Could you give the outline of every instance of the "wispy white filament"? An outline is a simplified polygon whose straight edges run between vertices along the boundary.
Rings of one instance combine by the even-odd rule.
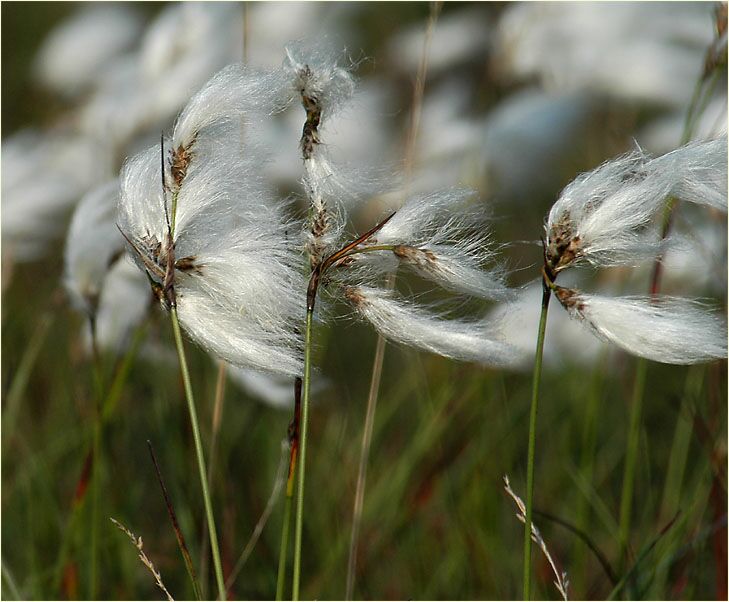
[[[352,287],[346,292],[347,297],[359,314],[373,325],[375,329],[388,339],[395,342],[424,349],[434,353],[455,359],[494,366],[508,366],[517,363],[521,354],[508,343],[498,339],[495,325],[484,321],[474,322],[452,319],[444,319],[408,302],[397,300],[391,291],[366,287]]]
[[[689,144],[663,156],[652,160],[639,151],[609,161],[592,171],[581,175],[566,187],[549,212],[546,228],[550,252],[560,259],[556,269],[561,269],[582,258],[596,265],[609,265],[634,262],[638,259],[656,254],[661,244],[654,218],[669,197],[708,205],[726,210],[727,182],[727,143],[725,137],[714,141]]]
[[[673,180],[672,195],[681,200],[708,206],[727,212],[727,137],[725,135],[717,139],[691,143],[651,161],[651,166],[663,174],[665,178]]]
[[[410,198],[374,237],[373,245],[395,245],[395,254],[403,263],[416,271],[423,277],[431,280],[449,290],[491,299],[508,297],[509,293],[503,281],[503,274],[497,270],[487,270],[485,264],[493,259],[494,255],[489,245],[486,224],[467,208],[468,202],[474,199],[474,191],[455,189]]]
[[[333,250],[333,246],[342,233],[346,221],[343,214],[342,201],[351,195],[351,179],[346,168],[333,162],[322,143],[320,129],[352,95],[354,90],[354,80],[348,71],[337,64],[336,55],[323,46],[308,48],[300,44],[287,46],[283,70],[288,76],[291,98],[299,99],[306,112],[306,118],[300,142],[305,172],[302,182],[311,208],[309,222],[305,231],[307,250],[312,264],[318,263]]]
[[[693,364],[727,357],[727,328],[725,320],[717,314],[709,312],[706,306],[696,301],[672,297],[623,297],[611,298],[572,292],[567,295],[558,296],[573,317],[581,321],[599,337],[620,347],[629,353],[659,362],[671,364]]]

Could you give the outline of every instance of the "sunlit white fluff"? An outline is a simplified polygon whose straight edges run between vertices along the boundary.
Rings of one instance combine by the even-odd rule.
[[[205,100],[209,88],[204,88],[189,104],[166,146],[169,151],[165,158],[168,208],[172,212],[172,198],[177,198],[174,233],[175,257],[186,265],[175,270],[175,289],[180,322],[189,334],[207,350],[235,365],[290,375],[299,375],[302,365],[301,342],[299,332],[304,309],[302,301],[305,289],[299,255],[289,239],[291,226],[283,217],[283,207],[275,202],[260,177],[260,163],[266,159],[250,140],[255,139],[253,107],[244,128],[236,118],[240,113],[211,109]],[[155,245],[164,245],[167,230],[161,184],[159,148],[153,147],[128,162],[122,173],[122,194],[120,206],[120,225],[127,235],[154,261],[163,262],[154,256]],[[176,159],[184,158],[184,170],[177,173],[171,168]],[[158,284],[162,284],[160,274],[150,274]]]
[[[647,227],[671,189],[672,182],[648,171],[646,167],[648,160],[641,152],[637,151],[625,156],[609,161],[592,171],[579,176],[564,189],[549,212],[546,227],[549,250],[558,254],[556,268],[561,269],[571,264],[574,260],[582,258],[599,265],[605,265],[635,261],[636,257],[656,255],[659,238],[655,229],[647,232]],[[566,247],[565,252],[560,255],[562,246]]]
[[[311,208],[309,222],[306,228],[307,251],[313,266],[329,253],[341,234],[345,224],[341,199],[352,194],[351,181],[345,167],[334,163],[322,141],[320,129],[352,96],[354,89],[354,80],[350,73],[338,64],[336,55],[325,46],[309,47],[300,44],[287,46],[283,70],[288,75],[290,95],[300,101],[306,113],[306,117],[300,143],[305,172],[302,182]]]
[[[116,226],[116,210],[119,194],[119,182],[116,178],[88,192],[78,204],[72,218],[67,237],[65,252],[65,285],[77,307],[90,314],[94,312],[103,283],[113,260],[124,249],[124,241]]]
[[[649,226],[669,196],[688,201],[703,203],[716,207],[726,207],[726,138],[715,141],[690,144],[668,154],[652,160],[639,151],[608,161],[594,170],[578,177],[565,188],[549,212],[546,227],[549,260],[558,271],[583,258],[596,265],[608,265],[633,262],[640,258],[656,254],[662,242],[655,227]]]
[[[394,245],[394,253],[401,263],[413,269],[425,278],[429,279],[449,290],[491,299],[508,297],[509,293],[503,281],[503,271],[486,269],[486,263],[493,260],[494,256],[489,244],[486,225],[467,205],[474,200],[474,192],[463,189],[452,189],[415,197],[408,200],[373,238],[371,245]]]
[[[494,366],[507,366],[517,363],[521,355],[513,346],[499,338],[497,326],[491,322],[448,319],[431,313],[424,309],[404,300],[397,300],[392,291],[361,286],[348,288],[345,293],[347,299],[364,319],[371,323],[376,330],[391,341],[420,348],[441,355],[455,359]]]
[[[662,173],[665,178],[675,180],[670,194],[681,200],[709,206],[722,211],[727,212],[727,136],[713,140],[690,143],[651,161],[651,167]]]
[[[98,160],[99,155],[98,148],[92,141],[69,132],[57,130],[45,132],[25,130],[2,141],[3,160],[2,177],[2,225],[3,255],[17,261],[31,261],[39,258],[46,252],[48,245],[64,231],[65,221],[73,206],[88,189],[99,181]]]
[[[51,89],[71,97],[77,96],[93,86],[95,80],[107,67],[112,60],[130,48],[141,32],[142,21],[141,16],[132,5],[109,3],[90,4],[64,21],[46,37],[35,59],[35,68],[36,76],[42,84]]]
[[[331,117],[349,100],[354,91],[354,80],[349,70],[339,64],[337,54],[324,43],[315,46],[301,43],[287,44],[284,68],[291,76],[291,97],[305,96],[316,100],[324,118]]]
[[[585,294],[567,289],[558,289],[557,296],[573,318],[580,320],[597,336],[618,346],[629,353],[659,362],[671,364],[693,364],[727,357],[727,325],[722,317],[709,311],[705,305],[696,301],[672,297],[605,297]]]

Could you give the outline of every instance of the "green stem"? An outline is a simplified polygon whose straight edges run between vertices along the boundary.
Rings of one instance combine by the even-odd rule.
[[[214,567],[220,601],[226,599],[226,592],[225,588],[212,506],[207,481],[207,474],[194,399],[184,349],[182,337],[176,307],[173,306],[170,310],[172,324],[183,380],[193,434],[199,474],[202,490]]]
[[[543,352],[548,308],[552,290],[544,284],[536,351],[533,378],[532,396],[530,414],[527,471],[527,485],[524,539],[524,563],[523,586],[523,600],[530,601],[531,571],[531,528],[533,508],[534,473],[534,462],[536,438],[537,415],[539,391],[541,376]]]
[[[226,361],[220,360],[219,363],[214,398],[212,423],[211,428],[211,439],[209,447],[208,464],[208,487],[212,488],[213,484],[214,470],[217,453],[217,444],[222,418],[225,394],[225,389],[227,366]],[[200,572],[203,590],[203,594],[206,595],[209,563],[209,555],[208,544],[209,540],[207,528],[204,526],[200,547]]]
[[[307,442],[311,360],[311,348],[313,313],[313,302],[309,302],[307,310],[305,336],[305,353],[302,400],[301,419],[300,456],[299,465],[294,544],[294,559],[292,593],[292,601],[297,602],[299,599],[301,556],[303,525],[303,511],[305,476],[305,467]]]
[[[360,455],[351,533],[347,574],[345,600],[352,600],[357,560],[357,551],[362,515],[367,472],[367,467],[371,444],[374,425],[374,420],[384,359],[386,340],[380,333],[378,336],[366,412],[365,422]]]
[[[643,398],[647,369],[647,360],[640,358],[637,364],[633,394],[627,446],[620,505],[619,532],[620,556],[620,570],[624,570],[627,557],[628,542],[631,524],[632,506],[636,464],[639,447],[641,428],[641,419]]]
[[[283,601],[284,591],[285,572],[289,535],[291,522],[293,495],[293,486],[286,493],[285,502],[280,551],[278,567],[276,595],[276,601]]]

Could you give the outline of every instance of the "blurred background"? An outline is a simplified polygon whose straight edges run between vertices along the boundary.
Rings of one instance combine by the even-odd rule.
[[[124,257],[113,256],[89,296],[93,300],[99,360],[95,371],[87,307],[78,301],[80,285],[63,265],[79,200],[116,176],[125,159],[159,141],[194,92],[228,63],[244,61],[261,69],[280,65],[291,40],[324,41],[353,63],[358,86],[353,101],[322,130],[322,139],[337,156],[384,181],[404,182],[411,193],[465,184],[479,191],[479,202],[491,218],[492,240],[520,298],[508,307],[458,300],[458,313],[499,316],[507,336],[526,350],[534,349],[538,322],[543,218],[565,184],[608,159],[637,147],[661,155],[689,139],[709,139],[727,132],[726,3],[2,3],[2,596],[7,599],[159,599],[160,594],[129,541],[108,521],[109,516],[141,537],[173,597],[193,596],[145,442],[152,443],[196,567],[207,584],[204,517],[186,408],[166,315],[152,303],[145,278]],[[688,367],[649,364],[641,419],[629,545],[624,555],[617,537],[636,359],[598,342],[552,306],[546,341],[537,443],[535,518],[576,599],[726,599],[726,362]],[[521,596],[522,526],[501,482],[524,496],[531,372],[491,370],[387,345],[364,504],[355,593],[357,599],[509,599]],[[270,518],[230,589],[230,598],[271,599],[275,591],[283,500],[273,496],[292,408],[292,383],[229,369],[219,427],[212,418],[219,369],[214,359],[187,345],[205,446],[215,446],[210,477],[226,575],[231,574],[257,523],[270,506]],[[341,319],[318,327],[308,466],[302,596],[328,600],[344,596],[354,491],[376,336],[366,325]],[[667,253],[663,292],[701,298],[726,312],[726,215],[679,205],[673,231],[689,244]],[[303,214],[302,167],[298,145],[304,113],[300,106],[273,117],[261,143],[276,153],[264,167],[267,180],[284,197],[293,196]],[[591,292],[646,294],[651,265],[595,271],[580,268],[564,282]],[[92,551],[90,488],[95,407],[103,399],[103,452],[95,459],[100,470],[98,553]],[[367,230],[387,209],[403,202],[403,187],[393,187],[350,209],[352,233]],[[548,563],[535,552],[536,598],[558,599]],[[421,281],[398,276],[398,286],[406,291],[428,292]]]

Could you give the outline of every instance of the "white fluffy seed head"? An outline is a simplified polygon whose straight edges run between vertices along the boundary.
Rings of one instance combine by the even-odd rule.
[[[655,255],[659,239],[655,231],[647,227],[671,188],[671,182],[647,170],[648,159],[639,150],[605,163],[594,170],[578,177],[565,188],[549,212],[546,225],[548,259],[556,271],[566,268],[576,261],[583,259],[597,265],[611,265],[634,261],[639,257]]]
[[[455,189],[410,198],[374,237],[371,245],[394,245],[394,253],[401,263],[414,270],[421,276],[434,282],[451,291],[491,299],[501,299],[509,297],[510,293],[504,283],[504,270],[485,268],[486,264],[495,258],[489,243],[487,225],[483,217],[468,209],[468,203],[474,200],[475,192],[463,189]],[[373,265],[379,264],[386,269],[392,268],[390,264],[383,264],[379,257],[369,259]]]
[[[345,297],[362,317],[373,325],[376,330],[391,341],[420,348],[450,358],[487,365],[506,367],[516,365],[520,359],[520,353],[514,347],[500,339],[495,325],[484,321],[476,322],[444,318],[406,301],[397,300],[391,291],[362,286],[345,288]]]
[[[564,189],[550,211],[545,226],[547,237],[547,259],[553,270],[559,271],[583,259],[595,265],[613,265],[633,262],[658,254],[661,244],[654,218],[669,197],[705,204],[726,210],[727,181],[726,138],[706,143],[692,143],[652,160],[639,151],[609,161],[592,171],[578,177]]]
[[[181,146],[185,147],[193,142],[198,132],[214,124],[229,121],[251,120],[252,115],[270,113],[280,104],[285,84],[285,75],[280,71],[258,71],[241,64],[232,64],[219,71],[203,88],[192,97],[177,120],[172,138],[172,144],[176,147]]]
[[[705,305],[697,301],[672,297],[621,297],[613,298],[585,294],[570,289],[558,288],[556,295],[572,317],[581,321],[598,337],[614,344],[632,354],[659,362],[671,364],[693,364],[727,357],[727,324],[722,317],[709,311]]]
[[[115,257],[121,253],[124,247],[124,241],[116,226],[116,210],[119,194],[119,180],[115,178],[87,193],[78,204],[72,218],[67,237],[65,252],[65,267],[64,282],[74,304],[81,310],[91,314],[95,309],[104,280]]]
[[[338,64],[338,56],[329,48],[323,44],[316,46],[307,45],[303,43],[294,43],[286,46],[286,57],[283,68],[289,74],[291,100],[296,99],[308,98],[316,102],[320,111],[323,120],[330,118],[342,105],[350,99],[354,91],[354,80],[349,70],[342,67]]]
[[[251,126],[240,127],[240,112],[224,103],[213,108],[203,99],[234,71],[226,70],[197,96],[186,110],[171,143],[166,143],[165,171],[166,192],[163,200],[159,148],[154,147],[129,161],[122,172],[122,190],[119,214],[121,228],[146,257],[147,271],[159,285],[166,267],[164,243],[167,231],[164,206],[171,215],[176,197],[174,237],[176,265],[174,283],[180,322],[190,335],[207,350],[235,365],[289,375],[299,375],[303,363],[300,332],[305,307],[296,291],[305,291],[300,255],[290,240],[291,224],[285,220],[281,203],[275,203],[260,176],[260,163],[266,159],[249,140],[255,136]],[[249,117],[255,112],[252,107],[244,116]],[[145,270],[145,261],[138,261],[138,265]]]
[[[652,167],[674,182],[670,194],[680,200],[715,208],[726,213],[727,209],[727,135],[714,140],[693,142],[655,159],[651,163]]]

